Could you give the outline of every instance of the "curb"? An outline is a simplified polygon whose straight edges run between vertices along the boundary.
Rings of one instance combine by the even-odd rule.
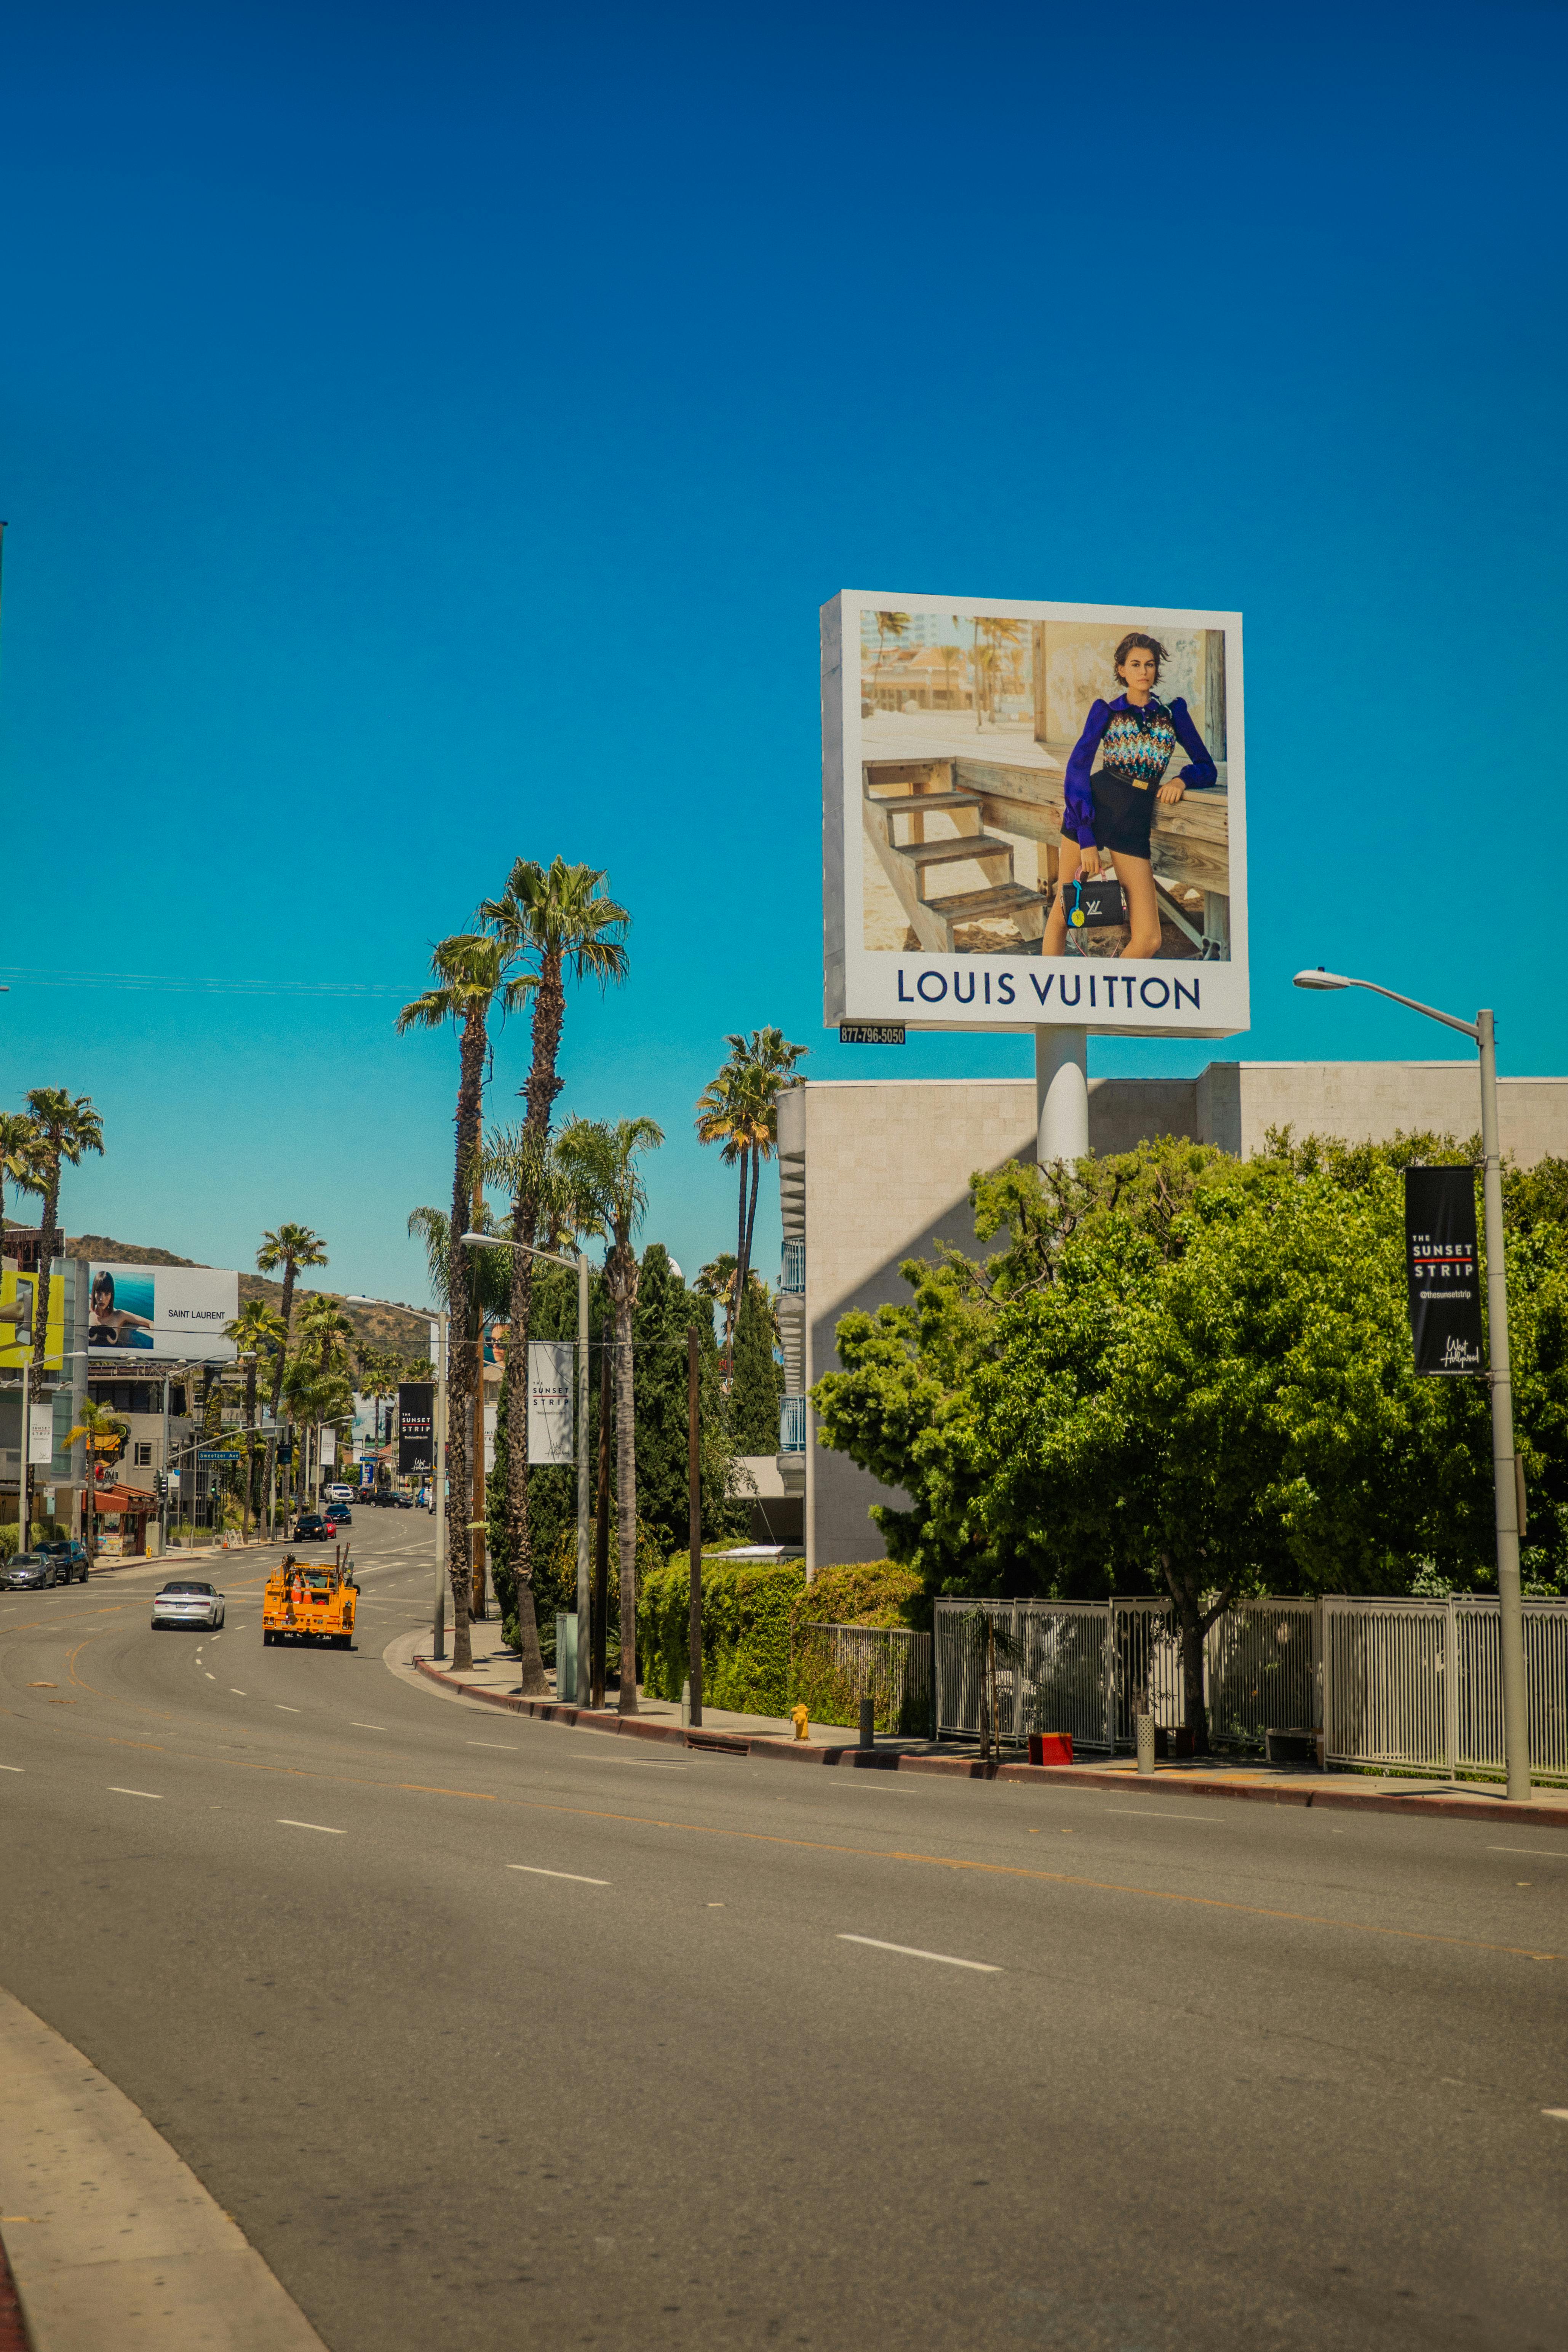
[[[0,2352],[31,2352],[14,2278],[4,2244],[0,2242]]]
[[[596,1710],[485,1689],[462,1681],[416,1654],[411,1664],[419,1675],[463,1696],[542,1722],[745,1757],[858,1769],[875,1769],[1042,1787],[1066,1785],[1097,1790],[1127,1789],[1129,1775],[1076,1767],[983,1762],[973,1759],[911,1756],[891,1749],[870,1749],[757,1735],[710,1731],[622,1717],[616,1710]],[[1138,1791],[1167,1798],[1199,1796],[1297,1808],[1437,1816],[1568,1831],[1568,1808],[1466,1796],[1402,1796],[1326,1785],[1321,1788],[1238,1781],[1227,1777],[1158,1776],[1135,1780]]]

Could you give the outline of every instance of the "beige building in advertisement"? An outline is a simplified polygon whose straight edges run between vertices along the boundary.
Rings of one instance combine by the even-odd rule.
[[[1036,1156],[1037,1106],[1033,1079],[813,1081],[786,1090],[779,1098],[779,1160],[784,1233],[781,1307],[786,1386],[777,1465],[790,1530],[782,1539],[804,1542],[808,1567],[880,1557],[885,1547],[868,1509],[879,1501],[907,1508],[910,1497],[884,1487],[844,1456],[817,1445],[808,1388],[837,1364],[834,1333],[844,1314],[910,1299],[898,1268],[908,1256],[931,1256],[938,1240],[976,1250],[968,1197],[972,1171]],[[1425,1063],[1211,1063],[1194,1078],[1105,1078],[1089,1080],[1089,1139],[1096,1153],[1118,1152],[1160,1134],[1184,1136],[1250,1158],[1276,1126],[1360,1142],[1422,1129],[1468,1136],[1479,1129],[1477,1065],[1471,1060]],[[1502,1151],[1521,1165],[1568,1153],[1568,1077],[1499,1081]]]

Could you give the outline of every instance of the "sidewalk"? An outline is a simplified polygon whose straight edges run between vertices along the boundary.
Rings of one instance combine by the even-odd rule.
[[[460,1678],[430,1660],[428,1634],[399,1637],[400,1664],[452,1693],[568,1728],[706,1748],[841,1769],[893,1770],[1037,1786],[1060,1785],[1124,1790],[1130,1780],[1152,1796],[1220,1798],[1318,1809],[1429,1814],[1568,1831],[1568,1790],[1539,1789],[1528,1804],[1510,1804],[1500,1784],[1461,1783],[1302,1769],[1214,1759],[1158,1764],[1152,1776],[1140,1776],[1132,1758],[1100,1764],[1034,1767],[1021,1761],[983,1762],[973,1741],[879,1738],[873,1751],[860,1750],[854,1729],[815,1723],[799,1740],[790,1721],[705,1706],[700,1729],[681,1727],[679,1705],[639,1694],[638,1715],[624,1718],[612,1703],[600,1712],[545,1698],[525,1699],[520,1695],[518,1654],[504,1648],[499,1621],[471,1625],[472,1668]]]

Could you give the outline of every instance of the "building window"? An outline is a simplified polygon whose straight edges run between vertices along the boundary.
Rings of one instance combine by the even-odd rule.
[[[134,1447],[134,1466],[140,1469],[150,1469],[153,1465],[153,1446],[151,1441],[136,1442]]]

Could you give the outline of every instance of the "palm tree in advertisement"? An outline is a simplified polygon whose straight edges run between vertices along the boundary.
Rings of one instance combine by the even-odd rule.
[[[952,709],[953,704],[952,673],[964,656],[962,646],[956,644],[942,645],[935,649],[943,665],[944,688],[947,708]]]
[[[505,1178],[513,1195],[509,1238],[524,1245],[510,1255],[509,1322],[513,1339],[504,1370],[507,1438],[505,1529],[518,1583],[523,1692],[536,1696],[547,1687],[534,1633],[532,1656],[527,1646],[533,1616],[528,1475],[527,1349],[535,1262],[527,1251],[539,1244],[541,1217],[553,1161],[548,1147],[554,1105],[563,1083],[558,1069],[568,978],[596,981],[602,992],[624,982],[629,966],[624,938],[632,918],[603,887],[605,873],[585,865],[568,865],[558,856],[547,866],[528,859],[516,860],[501,898],[483,903],[478,917],[527,966],[532,981],[530,1072],[522,1090],[527,1108],[517,1148]]]
[[[284,1328],[284,1345],[278,1351],[269,1402],[269,1416],[275,1423],[278,1419],[297,1273],[300,1267],[324,1265],[329,1262],[324,1241],[305,1225],[297,1223],[286,1223],[266,1234],[256,1261],[258,1272],[268,1275],[282,1268],[282,1298],[279,1311]],[[268,1496],[272,1496],[275,1436],[268,1436]]]
[[[403,1008],[395,1022],[398,1034],[452,1025],[458,1035],[459,1067],[456,1103],[452,1205],[447,1231],[448,1357],[447,1475],[453,1507],[447,1515],[448,1575],[453,1599],[453,1671],[466,1671],[472,1664],[469,1611],[471,1582],[469,1418],[478,1376],[475,1354],[478,1307],[470,1280],[470,1255],[459,1238],[472,1225],[472,1194],[480,1160],[484,1076],[490,1009],[499,1002],[504,1015],[533,990],[533,975],[516,973],[516,952],[495,935],[467,932],[438,941],[430,960],[435,985]]]
[[[873,668],[873,700],[889,640],[897,642],[902,639],[910,626],[910,614],[900,611],[879,611],[874,615],[878,636],[878,651]]]
[[[225,1328],[245,1367],[245,1415],[247,1462],[247,1534],[250,1517],[259,1517],[256,1469],[261,1454],[256,1431],[259,1364],[263,1355],[281,1355],[286,1335],[282,1318],[262,1299],[255,1298],[246,1301],[237,1317]]]
[[[982,616],[974,621],[975,709],[977,730],[982,725],[985,715],[994,715],[999,680],[1010,664],[1009,655],[1022,642],[1025,625],[1021,620]]]
[[[634,1237],[647,1209],[647,1192],[638,1165],[639,1155],[662,1144],[664,1132],[652,1118],[641,1118],[611,1124],[574,1118],[563,1131],[558,1152],[575,1190],[584,1233],[598,1233],[610,1243],[605,1268],[615,1315],[617,1537],[619,1556],[621,1652],[619,1710],[623,1715],[637,1714],[636,1549],[637,1512],[634,1365],[631,1324],[640,1275]]]

